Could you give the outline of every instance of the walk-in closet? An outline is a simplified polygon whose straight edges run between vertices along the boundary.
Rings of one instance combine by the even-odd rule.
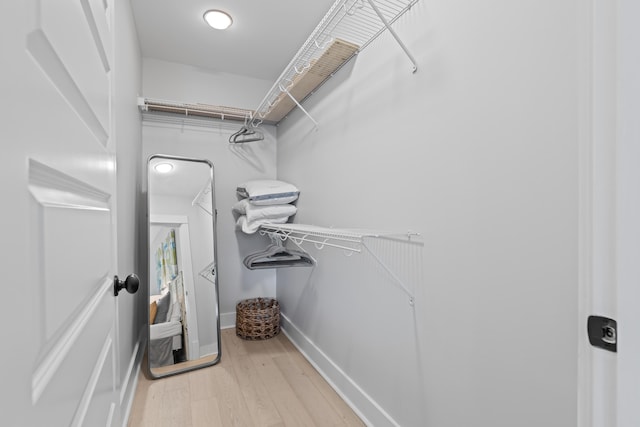
[[[517,0],[179,0],[5,0],[0,7],[3,72],[2,169],[4,244],[0,246],[8,324],[3,330],[0,424],[10,426],[124,426],[623,427],[640,425],[640,332],[639,328],[640,180],[640,61],[638,57],[640,6],[634,1]]]

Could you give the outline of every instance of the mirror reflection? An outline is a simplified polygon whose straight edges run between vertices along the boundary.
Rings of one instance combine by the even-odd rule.
[[[220,343],[216,254],[215,241],[215,205],[213,187],[213,168],[210,161],[161,155],[155,155],[148,160],[149,270],[149,339],[147,356],[151,375],[156,378],[215,364],[220,360]]]

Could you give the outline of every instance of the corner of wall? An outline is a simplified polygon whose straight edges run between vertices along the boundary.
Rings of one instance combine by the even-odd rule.
[[[223,329],[227,329],[235,327],[236,317],[236,312],[228,312],[226,313],[221,313],[220,318],[220,328]]]

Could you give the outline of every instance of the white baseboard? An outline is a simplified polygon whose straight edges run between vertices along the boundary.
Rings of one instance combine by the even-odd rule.
[[[130,415],[137,386],[140,370],[146,347],[146,327],[142,327],[128,367],[127,373],[122,386],[120,397],[120,404],[122,416],[122,427],[126,427],[128,423],[128,419]]]
[[[221,313],[220,318],[220,325],[221,329],[226,329],[235,327],[236,319],[236,312],[230,312],[228,313]]]
[[[283,332],[301,353],[340,396],[368,426],[390,426],[399,427],[398,423],[351,378],[336,364],[314,343],[295,326],[286,315],[281,313],[281,328]]]

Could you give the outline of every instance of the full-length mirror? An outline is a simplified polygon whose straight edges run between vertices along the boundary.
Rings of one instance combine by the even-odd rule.
[[[148,202],[149,310],[149,330],[148,359],[150,374],[156,378],[215,364],[220,360],[220,334],[216,254],[216,215],[212,164],[206,160],[194,159],[163,155],[153,155],[148,160]]]

